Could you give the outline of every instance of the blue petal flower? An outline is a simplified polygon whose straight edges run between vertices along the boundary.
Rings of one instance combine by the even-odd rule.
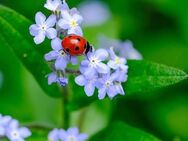
[[[34,41],[37,45],[38,44],[42,43],[45,39],[45,37],[48,37],[50,39],[54,39],[57,35],[57,31],[52,27],[55,25],[56,21],[56,17],[55,15],[51,15],[46,21],[46,16],[41,12],[37,12],[36,16],[35,17],[36,24],[31,25],[29,29],[30,31],[30,33],[33,37],[34,35]]]

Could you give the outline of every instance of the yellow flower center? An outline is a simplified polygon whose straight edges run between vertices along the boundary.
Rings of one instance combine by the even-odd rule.
[[[115,60],[116,65],[117,64],[120,64],[120,59],[117,57]]]
[[[74,20],[73,19],[70,23],[71,27],[76,27],[78,25],[76,21]]]
[[[73,136],[69,136],[68,141],[75,141],[75,137]]]

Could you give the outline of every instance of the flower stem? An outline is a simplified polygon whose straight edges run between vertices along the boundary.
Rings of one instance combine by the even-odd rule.
[[[68,88],[66,87],[64,87],[63,90],[63,94],[62,98],[63,102],[63,116],[62,114],[63,118],[63,125],[64,129],[68,129],[69,128],[70,120],[70,112],[68,110],[69,96],[68,92]]]

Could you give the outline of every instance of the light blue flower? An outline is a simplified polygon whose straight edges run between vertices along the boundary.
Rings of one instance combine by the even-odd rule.
[[[79,6],[79,8],[78,8],[84,19],[83,25],[86,26],[99,26],[103,24],[108,21],[111,17],[111,14],[109,9],[107,5],[101,1],[97,1],[95,0],[93,1],[83,1]]]
[[[34,41],[37,45],[38,44],[42,43],[45,39],[45,37],[49,38],[50,39],[54,39],[57,35],[57,31],[52,27],[55,25],[56,21],[56,17],[55,15],[51,15],[47,20],[46,17],[42,12],[37,12],[36,16],[35,17],[36,24],[31,25],[29,29],[30,31],[30,33],[33,37],[34,35]]]
[[[62,18],[58,21],[58,25],[63,29],[69,31],[66,33],[71,34],[75,34],[81,36],[83,36],[83,33],[81,28],[80,26],[81,22],[82,24],[83,18],[76,9],[77,8],[74,8],[70,10],[62,10],[61,13]]]
[[[47,78],[48,76],[48,84],[51,85],[53,83],[57,83],[61,86],[66,86],[68,83],[68,79],[62,76],[57,76],[59,75],[55,72],[51,72],[53,73],[48,74]]]
[[[6,128],[8,127],[9,123],[12,119],[10,116],[2,116],[0,113],[0,136],[5,136],[6,132]]]
[[[55,129],[51,131],[48,135],[48,141],[85,141],[88,137],[88,135],[86,134],[80,134],[78,128],[70,128],[66,131],[63,129]]]
[[[60,141],[62,135],[62,131],[63,133],[64,131],[65,130],[56,129],[52,130],[50,133],[49,131],[48,137],[48,141]]]
[[[9,124],[9,125],[6,130],[6,134],[7,138],[11,141],[25,141],[25,138],[29,137],[30,135],[31,137],[31,133],[29,129],[25,127],[19,127],[19,122],[16,120],[12,120]]]
[[[107,65],[102,62],[103,61],[105,61],[108,57],[108,52],[106,50],[102,49],[99,49],[93,52],[88,53],[86,59],[81,62],[80,70],[84,76],[89,77],[91,78],[95,76],[99,73],[101,74],[105,74],[109,73],[110,69]]]
[[[100,47],[104,48],[109,49],[109,47],[113,46],[114,47],[114,51],[121,57],[125,58],[129,60],[142,60],[143,58],[142,54],[135,48],[134,49],[133,43],[129,40],[123,41],[123,42],[119,40],[115,39],[110,39],[105,36],[101,35],[103,36],[99,36],[99,41]]]
[[[98,97],[100,100],[104,99],[107,94],[111,99],[117,95],[118,93],[116,88],[115,87],[114,83],[118,76],[118,74],[117,73],[113,73],[113,74],[108,73],[108,74],[103,75],[102,78],[99,79],[97,83],[98,83],[97,86],[99,90],[98,91]]]
[[[122,48],[121,46],[119,55],[122,57],[124,57],[130,60],[142,60],[143,58],[142,54],[137,50],[134,48],[133,43],[129,40],[125,40],[127,41],[122,42]]]
[[[51,11],[55,13],[59,12],[63,9],[67,9],[68,11],[69,8],[66,2],[65,1],[65,0],[63,2],[63,4],[61,0],[47,0],[44,6],[46,8]]]
[[[93,95],[95,90],[96,84],[98,77],[96,76],[91,78],[87,77],[84,76],[84,75],[80,75],[75,78],[75,82],[80,86],[84,86],[84,90],[87,96],[92,96]]]
[[[51,45],[53,49],[53,51],[51,51],[45,55],[45,59],[46,61],[50,61],[55,60],[55,67],[57,70],[61,70],[64,71],[67,66],[67,65],[70,61],[73,65],[77,64],[77,58],[66,54],[62,47],[61,42],[62,41],[58,38],[56,38],[52,40]]]
[[[127,65],[125,65],[127,62],[125,58],[121,58],[117,56],[116,55],[114,51],[113,52],[113,48],[109,48],[111,49],[109,51],[111,60],[108,62],[108,66],[113,69],[116,70],[118,69],[122,70],[127,71],[128,68]]]
[[[85,141],[88,137],[88,135],[86,134],[80,134],[78,128],[74,127],[76,128],[70,128],[65,132],[64,133],[63,135],[62,133],[62,141]]]

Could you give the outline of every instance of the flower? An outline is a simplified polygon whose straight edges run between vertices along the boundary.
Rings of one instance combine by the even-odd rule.
[[[77,64],[77,58],[75,57],[70,56],[65,53],[63,49],[61,44],[61,40],[58,38],[56,38],[52,40],[51,45],[53,49],[53,51],[51,51],[45,55],[45,59],[46,61],[50,61],[55,60],[55,67],[57,70],[61,70],[64,71],[67,66],[67,65],[70,61],[73,65]]]
[[[115,70],[120,69],[121,70],[125,70],[126,71],[127,70],[127,66],[125,65],[127,61],[126,60],[125,58],[121,58],[117,56],[116,57],[115,51],[114,53],[112,46],[109,51],[111,60],[108,62],[108,66],[113,69]]]
[[[53,72],[49,74],[48,74],[47,78],[48,76],[48,84],[51,85],[53,83],[57,83],[61,86],[66,86],[68,83],[68,79],[64,77],[63,76],[58,76],[57,72]],[[59,74],[61,75],[61,73]]]
[[[68,31],[68,34],[75,34],[81,36],[83,36],[83,33],[81,28],[80,25],[82,23],[83,19],[82,17],[75,8],[71,9],[70,11],[66,10],[62,10],[61,13],[62,18],[58,21],[58,25],[63,29]]]
[[[59,141],[61,138],[61,130],[57,129],[55,129],[51,131],[48,135],[48,141]]]
[[[46,35],[48,39],[54,39],[57,35],[57,31],[53,28],[51,28],[55,25],[56,21],[56,17],[55,15],[51,15],[46,21],[46,16],[41,12],[37,12],[36,16],[35,17],[36,24],[31,25],[29,29],[30,31],[30,33],[33,37],[34,35],[34,41],[37,45],[38,44],[42,43],[45,39]]]
[[[12,118],[9,116],[2,116],[0,113],[0,136],[5,136],[6,132],[6,129],[8,125]]]
[[[103,61],[108,58],[108,52],[106,50],[102,49],[99,49],[93,52],[88,53],[86,58],[88,59],[83,60],[81,63],[80,71],[82,72],[84,76],[90,77],[94,77],[97,73],[105,74],[109,72],[110,70],[110,69],[107,65],[102,62]]]
[[[69,8],[66,2],[64,0],[62,5],[62,1],[60,0],[47,0],[47,1],[44,6],[46,8],[51,11],[55,13],[57,13],[61,11],[61,9],[69,9]]]
[[[83,1],[79,6],[79,8],[78,8],[84,19],[83,26],[88,26],[86,27],[93,26],[99,26],[105,23],[106,22],[111,18],[111,14],[109,9],[106,3],[101,2],[103,1],[98,1],[94,0],[96,1]]]
[[[76,128],[70,128],[65,132],[64,133],[63,135],[62,133],[62,141],[85,141],[88,137],[88,135],[86,134],[79,134],[79,132],[78,128],[74,127]]]
[[[55,129],[51,131],[48,135],[48,141],[85,141],[88,137],[88,135],[86,134],[79,134],[79,132],[78,128],[70,128],[66,131],[63,129]]]
[[[80,86],[84,86],[84,90],[87,96],[92,96],[94,93],[97,79],[97,75],[95,78],[90,78],[84,76],[84,75],[80,75],[75,78],[75,82]]]
[[[7,131],[6,136],[7,136],[9,140],[14,141],[24,141],[24,139],[32,135],[31,134],[31,133],[29,129],[25,127],[21,127],[20,129],[19,124],[17,120],[12,120],[9,125],[7,129]]]
[[[99,84],[97,86],[99,90],[98,91],[98,98],[101,100],[105,98],[106,94],[112,99],[112,98],[118,94],[118,92],[115,86],[114,87],[114,83],[118,76],[118,73],[115,73],[111,74],[110,73],[103,75],[102,78],[101,77],[97,83]]]
[[[110,46],[113,46],[116,53],[121,57],[125,58],[129,60],[142,60],[143,58],[143,57],[139,51],[135,49],[132,42],[128,40],[127,40],[123,42],[119,40],[115,39],[110,39],[105,36],[99,36],[99,41],[100,47],[104,48],[109,49]]]
[[[120,49],[120,56],[123,57],[124,57],[131,60],[142,60],[143,58],[143,57],[140,52],[133,47],[133,43],[129,40],[126,41],[122,43],[122,47]]]

